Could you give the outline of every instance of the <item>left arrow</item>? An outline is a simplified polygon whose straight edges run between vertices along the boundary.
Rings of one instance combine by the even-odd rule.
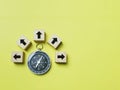
[[[41,38],[41,34],[43,33],[40,32],[35,33],[37,34],[38,38]]]
[[[24,39],[21,39],[20,42],[21,44],[26,45],[26,41],[25,43]]]
[[[13,56],[15,59],[21,58],[21,56],[16,54]]]

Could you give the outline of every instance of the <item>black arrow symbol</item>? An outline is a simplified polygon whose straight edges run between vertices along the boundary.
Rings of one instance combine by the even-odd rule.
[[[20,42],[21,44],[26,45],[26,41],[25,43],[24,39],[21,39]]]
[[[20,58],[21,58],[21,56],[16,54],[14,56],[15,59]]]
[[[38,38],[41,38],[41,34],[43,33],[40,32],[35,33],[38,35]]]
[[[56,39],[58,38],[53,38],[53,41],[50,43],[55,44],[55,42],[59,41]]]
[[[64,59],[65,57],[63,54],[62,55],[58,55],[57,58],[59,58]]]

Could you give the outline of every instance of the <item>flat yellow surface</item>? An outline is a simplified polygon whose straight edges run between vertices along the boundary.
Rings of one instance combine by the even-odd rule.
[[[120,90],[120,0],[0,0],[0,90]],[[44,29],[46,33],[47,39],[44,45],[43,51],[47,53],[51,57],[52,66],[50,70],[47,74],[40,76],[35,75],[28,69],[27,64],[27,59],[30,53],[36,50],[36,44],[33,40],[33,31],[36,29]],[[18,47],[16,43],[17,39],[22,35],[25,35],[28,39],[32,41],[32,45],[25,53],[25,64],[15,64],[11,62],[11,51],[24,51]],[[58,50],[56,50],[47,44],[47,40],[54,34],[57,34],[62,39],[63,43]],[[55,63],[55,51],[66,51],[68,55],[68,64],[64,65],[58,64]]]

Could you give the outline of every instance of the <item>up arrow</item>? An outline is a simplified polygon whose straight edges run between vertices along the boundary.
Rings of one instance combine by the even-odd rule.
[[[58,58],[64,59],[65,56],[62,54],[63,55],[58,55]]]
[[[59,41],[56,39],[58,38],[53,38],[53,41],[50,43],[55,44],[55,42]]]
[[[21,58],[21,56],[16,54],[12,57],[16,58],[14,59]]]
[[[26,41],[25,43],[24,39],[21,39],[20,42],[21,44],[26,45]]]
[[[36,33],[39,39],[40,37],[41,39],[41,34],[42,34],[40,31]]]

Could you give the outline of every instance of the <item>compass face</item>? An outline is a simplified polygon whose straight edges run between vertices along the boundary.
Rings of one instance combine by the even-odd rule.
[[[49,70],[51,65],[49,57],[45,52],[39,51],[35,51],[37,52],[34,52],[29,56],[28,61],[28,66],[30,70],[36,74],[44,74]]]

